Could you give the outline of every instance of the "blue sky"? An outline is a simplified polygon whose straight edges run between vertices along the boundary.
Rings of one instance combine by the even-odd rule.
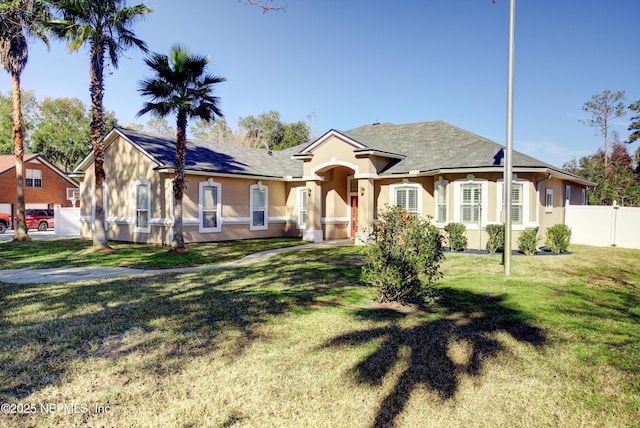
[[[346,130],[374,122],[408,123],[441,119],[504,145],[505,137],[508,14],[509,0],[422,0],[286,0],[287,11],[262,14],[260,10],[233,0],[147,0],[154,12],[135,25],[135,32],[154,52],[167,53],[174,43],[184,43],[197,53],[211,55],[211,72],[229,79],[216,88],[227,122],[235,128],[240,117],[277,109],[285,122],[304,120],[314,113],[313,129],[317,137],[330,129]],[[516,9],[516,40],[514,149],[556,165],[596,151],[602,144],[602,138],[578,120],[587,118],[581,107],[591,96],[606,89],[627,91],[627,104],[640,99],[637,21],[640,11],[639,0],[519,0]],[[23,88],[35,91],[37,97],[77,97],[89,105],[88,56],[86,50],[70,54],[61,42],[53,42],[49,51],[41,44],[33,44],[22,82]],[[137,93],[138,80],[151,74],[143,62],[143,54],[130,49],[121,60],[118,70],[109,69],[106,81],[105,108],[115,111],[122,125],[130,124],[144,101]],[[626,138],[629,118],[615,122],[613,129]],[[0,74],[0,91],[10,91],[10,79],[6,73]]]

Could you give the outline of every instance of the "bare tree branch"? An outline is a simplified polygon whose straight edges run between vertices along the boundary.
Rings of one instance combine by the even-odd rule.
[[[281,10],[285,12],[287,5],[282,2],[282,0],[279,0],[278,5],[274,5],[274,0],[237,0],[241,3],[245,2],[250,5],[256,6],[262,9],[262,13],[266,13],[270,11],[277,11]]]

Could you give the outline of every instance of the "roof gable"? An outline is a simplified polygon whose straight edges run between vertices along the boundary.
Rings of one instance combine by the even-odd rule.
[[[79,184],[72,179],[63,171],[40,154],[37,153],[33,154],[25,154],[23,160],[25,168],[31,163],[40,163],[51,170],[77,188]],[[11,155],[0,155],[0,175],[15,168],[15,156]]]
[[[1,174],[15,168],[15,155],[0,155],[0,174]],[[37,154],[25,154],[23,159],[25,163],[35,157],[40,156]]]
[[[300,150],[300,146],[282,151],[269,151],[262,149],[236,146],[227,144],[188,139],[186,148],[185,161],[185,169],[192,172],[228,174],[280,178],[288,176],[302,176],[302,166],[300,161],[294,161],[290,159],[292,154]],[[115,128],[105,139],[105,151],[117,136],[121,136],[149,158],[157,165],[156,169],[173,169],[175,162],[175,140],[171,138],[149,134],[124,128]],[[93,161],[93,155],[91,154],[76,168],[77,172],[85,171]]]

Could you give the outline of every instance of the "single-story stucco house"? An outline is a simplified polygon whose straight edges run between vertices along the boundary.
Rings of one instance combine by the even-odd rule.
[[[486,245],[485,225],[500,222],[503,183],[502,146],[487,139],[441,121],[396,125],[387,123],[367,125],[347,131],[330,130],[312,143],[277,152],[210,142],[190,140],[187,145],[183,224],[186,243],[268,237],[299,236],[308,241],[357,238],[367,233],[378,212],[388,204],[399,205],[420,216],[431,216],[440,228],[451,222],[466,223],[469,249]],[[116,127],[104,139],[106,175],[104,199],[108,240],[169,244],[172,238],[173,208],[172,178],[174,173],[175,140]],[[514,240],[522,230],[537,228],[543,233],[547,227],[564,222],[564,204],[586,204],[586,188],[595,184],[529,156],[513,151],[513,208]],[[91,237],[95,202],[93,157],[90,153],[73,172],[81,182],[81,234]]]

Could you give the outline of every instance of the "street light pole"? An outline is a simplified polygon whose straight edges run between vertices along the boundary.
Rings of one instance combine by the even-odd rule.
[[[507,94],[506,133],[506,144],[504,170],[504,204],[503,206],[505,222],[504,263],[504,272],[505,276],[511,275],[512,243],[512,162],[513,138],[513,115],[514,81],[514,53],[515,31],[515,0],[510,0],[509,27],[508,60]]]

